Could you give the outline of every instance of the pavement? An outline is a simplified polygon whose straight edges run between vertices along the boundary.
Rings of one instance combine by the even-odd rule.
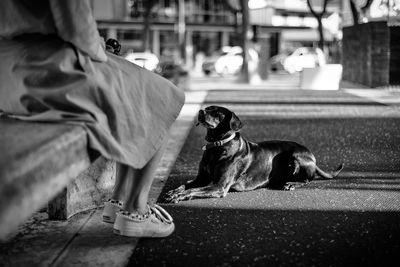
[[[146,266],[351,266],[357,265],[372,266],[394,266],[400,247],[400,95],[396,90],[368,89],[349,83],[342,83],[341,90],[333,91],[299,90],[299,75],[275,74],[262,84],[250,85],[235,82],[233,78],[205,77],[194,77],[189,87],[185,106],[171,130],[171,139],[156,175],[150,197],[150,202],[159,202],[174,218],[176,229],[171,237],[163,239],[136,239],[112,235],[111,226],[100,222],[101,209],[83,213],[66,222],[53,222],[40,218],[34,218],[21,228],[21,233],[7,244],[1,244],[1,262],[8,266]],[[345,167],[339,178],[328,181],[314,181],[309,185],[290,192],[262,189],[249,192],[229,193],[225,198],[192,200],[174,204],[164,203],[165,192],[195,177],[202,152],[205,131],[200,127],[193,127],[198,108],[208,105],[222,105],[234,111],[244,123],[243,136],[252,141],[283,139],[296,141],[309,147],[316,156],[318,164],[322,169],[331,170],[344,161]]]

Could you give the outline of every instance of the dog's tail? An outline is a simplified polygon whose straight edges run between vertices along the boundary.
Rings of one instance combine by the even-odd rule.
[[[322,170],[317,166],[316,167],[316,174],[320,176],[321,178],[326,179],[332,179],[336,177],[341,171],[344,167],[344,165],[343,163],[339,165],[335,171],[328,173]]]

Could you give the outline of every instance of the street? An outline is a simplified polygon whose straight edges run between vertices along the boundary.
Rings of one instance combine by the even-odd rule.
[[[257,86],[234,83],[230,79],[215,78],[192,78],[191,90],[187,91],[186,104],[171,131],[171,137],[151,189],[149,201],[159,203],[173,216],[176,227],[175,231],[170,237],[163,239],[142,239],[119,236],[113,233],[113,224],[102,223],[102,207],[75,215],[67,221],[48,221],[46,213],[40,212],[20,228],[19,234],[9,242],[1,245],[2,258],[6,266],[25,266],[29,263],[35,266],[207,266],[393,266],[400,248],[400,126],[400,92],[383,89],[360,89],[349,86],[337,91],[302,90],[296,87],[299,76],[278,75]],[[308,185],[292,191],[260,189],[243,193],[231,192],[224,198],[191,200],[173,204],[164,203],[165,193],[195,177],[202,152],[201,148],[204,144],[205,131],[204,127],[195,127],[195,117],[199,108],[210,105],[221,105],[234,111],[244,124],[241,134],[247,139],[255,142],[274,139],[290,140],[298,142],[309,148],[315,154],[319,167],[326,171],[334,170],[341,162],[346,166],[339,176],[332,180],[315,180]]]
[[[141,239],[130,260],[130,266],[348,266],[352,265],[375,266],[393,266],[400,247],[400,167],[399,163],[400,151],[400,111],[398,107],[386,105],[341,91],[273,90],[253,90],[244,88],[244,90],[209,90],[203,106],[222,105],[234,111],[244,123],[241,135],[252,141],[276,139],[291,140],[304,144],[316,155],[318,165],[329,172],[343,162],[346,166],[338,178],[330,181],[317,180],[306,186],[293,191],[282,191],[263,189],[239,193],[233,192],[221,199],[203,199],[163,205],[173,216],[176,226],[175,233],[169,238],[159,240]],[[205,130],[201,127],[193,127],[178,157],[159,200],[162,204],[166,192],[195,177],[202,153],[201,147],[204,143]]]

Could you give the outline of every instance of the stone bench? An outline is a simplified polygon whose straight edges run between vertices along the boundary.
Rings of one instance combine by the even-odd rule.
[[[112,189],[115,170],[115,164],[100,157],[88,148],[86,133],[82,127],[65,124],[43,123],[26,122],[4,118],[0,118],[0,239],[4,240],[17,230],[18,226],[26,220],[35,212],[47,206],[49,219],[66,219],[78,212],[96,207],[104,201]]]

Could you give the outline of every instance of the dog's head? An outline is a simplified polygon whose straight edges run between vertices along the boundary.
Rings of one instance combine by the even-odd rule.
[[[220,140],[235,132],[239,131],[242,127],[242,123],[235,113],[226,108],[218,106],[209,106],[204,109],[199,111],[198,118],[198,123],[205,127],[207,129],[207,133],[206,140],[210,142]]]

